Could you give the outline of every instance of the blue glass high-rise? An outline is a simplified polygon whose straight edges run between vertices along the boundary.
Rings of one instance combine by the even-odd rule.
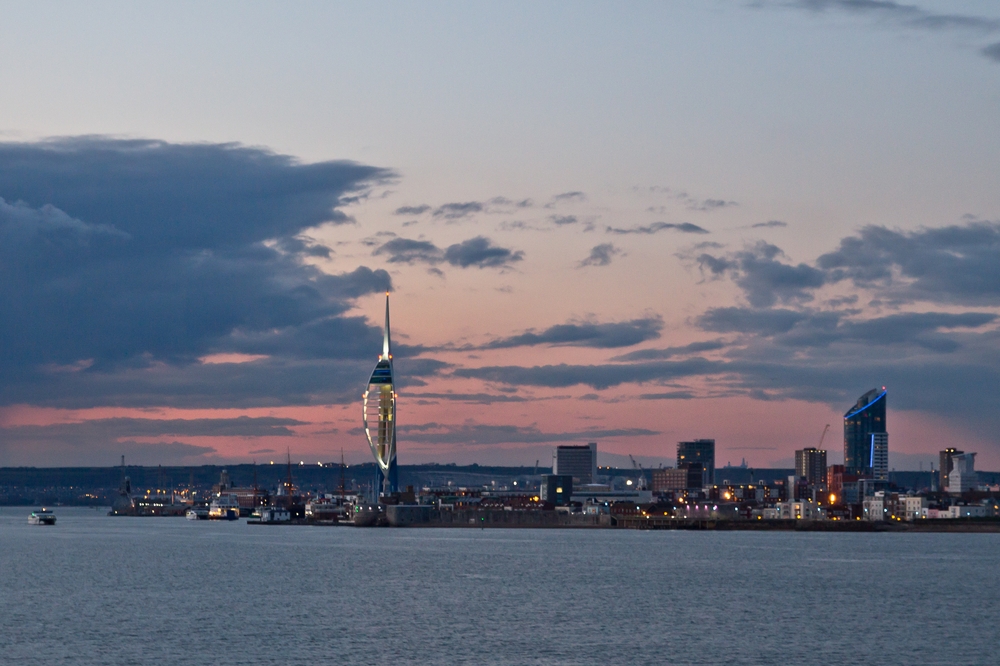
[[[877,478],[887,478],[888,468],[888,436],[886,428],[886,412],[887,390],[883,387],[879,389],[872,389],[860,397],[856,403],[844,416],[844,465],[846,474],[866,476]]]

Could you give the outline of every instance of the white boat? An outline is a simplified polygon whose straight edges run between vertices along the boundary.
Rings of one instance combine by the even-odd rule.
[[[50,510],[43,508],[42,509],[33,511],[30,515],[28,520],[29,524],[36,525],[54,525],[56,521],[56,515]]]
[[[192,507],[185,512],[185,517],[189,520],[204,520],[209,518],[209,509],[203,506],[199,506],[197,507]]]
[[[219,493],[212,501],[209,507],[208,518],[215,520],[235,520],[239,518],[240,514],[240,509],[237,497],[235,495],[226,493]]]
[[[262,507],[260,510],[260,523],[286,523],[291,521],[291,514],[288,509],[279,507]]]

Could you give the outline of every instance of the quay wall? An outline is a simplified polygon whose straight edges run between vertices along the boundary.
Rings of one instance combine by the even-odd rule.
[[[554,527],[578,527],[583,528],[610,527],[610,518],[606,516],[575,514],[553,511],[462,510],[440,510],[429,506],[409,505],[390,505],[385,507],[387,521],[390,526],[401,527],[531,527],[539,528]]]

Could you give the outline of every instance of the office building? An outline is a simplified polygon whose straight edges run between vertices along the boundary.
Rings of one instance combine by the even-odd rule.
[[[692,463],[700,463],[704,472],[704,485],[710,485],[715,483],[715,439],[699,439],[698,440],[677,442],[677,467],[681,468]]]
[[[653,470],[652,481],[652,492],[659,493],[677,491],[682,491],[688,488],[688,469],[678,469],[668,468],[666,469],[657,469]]]
[[[569,505],[573,491],[573,477],[569,475],[557,474],[548,474],[541,477],[540,495],[539,496],[542,502],[550,503],[557,506]]]
[[[814,486],[827,486],[827,452],[813,447],[795,451],[795,462],[796,476],[800,478],[804,478],[809,485]]]
[[[939,452],[939,487],[941,491],[948,491],[949,475],[953,469],[953,460],[954,456],[963,454],[963,451],[949,447],[944,450]]]
[[[874,477],[884,479],[888,479],[888,436],[886,428],[886,388],[872,389],[859,398],[857,402],[844,416],[844,464],[846,474]]]
[[[597,443],[590,443],[586,445],[575,446],[571,445],[556,447],[553,463],[553,474],[571,476],[579,485],[594,483],[597,467]]]

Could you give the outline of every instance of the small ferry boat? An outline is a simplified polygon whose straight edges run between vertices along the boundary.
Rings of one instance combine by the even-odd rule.
[[[240,516],[240,509],[237,497],[232,494],[219,494],[212,501],[209,507],[208,518],[215,520],[237,520]]]
[[[291,519],[291,513],[287,508],[277,507],[262,507],[260,510],[260,523],[288,523]]]
[[[202,506],[198,506],[187,509],[185,516],[188,520],[207,520],[209,517],[209,508]]]
[[[43,508],[42,509],[33,511],[30,515],[28,520],[29,524],[36,525],[54,525],[56,522],[56,515],[50,510]]]

